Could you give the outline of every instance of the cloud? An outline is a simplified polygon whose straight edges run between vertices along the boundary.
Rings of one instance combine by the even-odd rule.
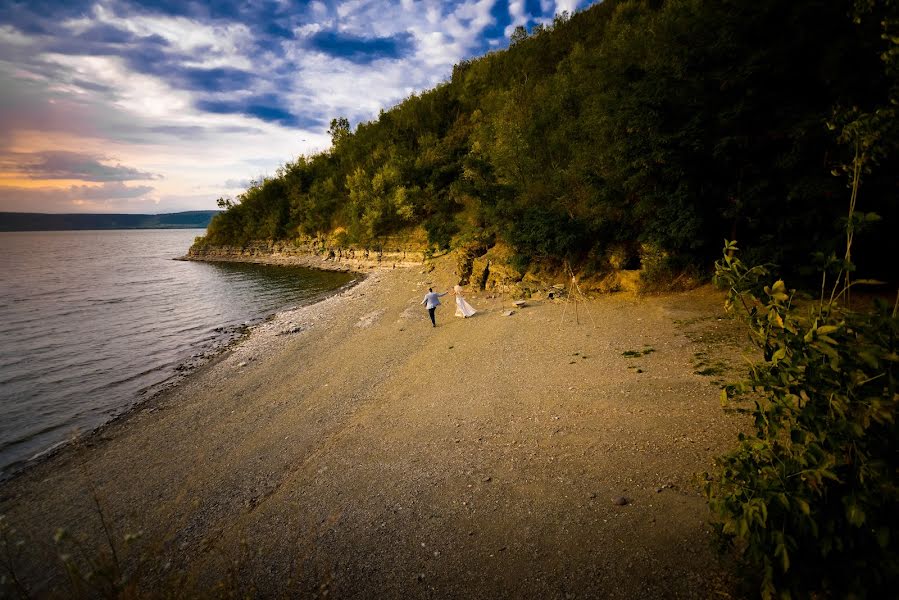
[[[110,212],[123,211],[134,212],[136,199],[140,199],[138,206],[151,206],[157,204],[153,198],[142,198],[155,190],[151,186],[138,186],[130,187],[120,182],[111,182],[97,186],[75,185],[65,188],[27,188],[12,186],[0,186],[0,212],[87,212],[91,211]]]
[[[76,17],[88,10],[95,0],[74,0],[61,2],[50,0],[32,0],[30,1],[11,1],[0,3],[0,22],[10,24],[24,33],[31,35],[38,35],[52,32],[56,27],[60,19]]]
[[[523,26],[529,29],[535,24],[551,24],[555,16],[567,11],[570,16],[582,4],[584,0],[509,0],[508,5],[509,22],[503,32],[508,38],[516,27]]]
[[[218,92],[253,88],[257,77],[248,70],[252,65],[249,60],[216,61],[209,58],[219,56],[209,44],[215,43],[204,35],[191,41],[174,42],[157,33],[127,31],[111,24],[94,25],[69,37],[58,38],[42,47],[45,53],[51,55],[114,57],[121,59],[130,70],[140,74],[155,76],[178,89],[206,92]],[[230,64],[237,62],[241,68]],[[171,36],[171,32],[166,30],[165,34]]]
[[[65,151],[44,151],[32,153],[10,153],[0,157],[0,168],[7,172],[19,174],[32,179],[49,180],[59,179],[92,182],[117,182],[160,179],[161,175],[142,171],[119,164],[113,165],[103,163],[111,161],[108,157]]]
[[[582,3],[582,0],[556,0],[555,13],[560,14],[567,11],[570,14],[577,10]]]
[[[259,135],[263,131],[257,127],[243,126],[230,126],[226,125],[214,127],[195,125],[157,125],[148,128],[148,131],[155,134],[164,134],[179,139],[191,138],[194,139],[205,139],[211,136],[223,136],[233,134],[238,134]]]
[[[133,198],[139,197],[154,191],[154,188],[150,186],[138,186],[130,187],[120,182],[113,183],[105,183],[99,186],[89,186],[83,185],[75,186],[71,186],[68,191],[74,199],[85,200],[103,200]]]
[[[224,187],[228,189],[240,189],[245,190],[249,188],[252,183],[251,179],[230,179],[224,182]]]
[[[511,21],[505,30],[505,34],[508,38],[514,29],[519,26],[526,26],[531,19],[525,10],[525,0],[511,0],[509,3],[508,10]]]
[[[581,0],[318,0],[312,2],[224,0],[206,3],[194,0],[14,0],[0,3],[0,159],[15,152],[31,171],[14,171],[38,185],[45,179],[48,206],[66,205],[74,191],[49,190],[66,176],[107,184],[154,179],[156,192],[125,199],[135,203],[179,201],[179,208],[214,208],[215,198],[228,190],[224,182],[250,179],[263,168],[273,172],[281,162],[328,148],[327,123],[335,116],[347,116],[353,125],[373,118],[412,93],[427,89],[448,78],[455,63],[508,44],[508,29],[515,23],[532,24],[549,20],[555,12],[587,4]],[[44,196],[33,190],[23,193],[34,201]],[[107,202],[98,198],[80,198],[86,202]],[[205,202],[198,190],[209,191]]]
[[[10,49],[0,47],[0,51],[21,67],[18,72],[55,83],[58,90],[79,94],[82,101],[92,98],[157,119],[184,112],[185,105],[213,115],[240,115],[291,128],[323,128],[336,113],[371,118],[412,91],[426,89],[448,76],[453,63],[498,44],[485,41],[484,35],[499,35],[495,28],[504,13],[503,3],[492,0],[393,2],[384,0],[314,1],[299,9],[288,2],[247,3],[240,1],[204,3],[161,0],[149,3],[127,0],[84,2],[65,10],[46,0],[6,10],[12,29],[18,33],[29,24],[45,35],[25,35],[29,43]],[[337,104],[328,90],[353,84],[340,79],[354,76],[353,69],[334,68],[335,60],[368,67],[375,63],[398,62],[403,68],[365,78],[380,88],[366,90],[367,98],[377,98],[378,106],[358,107],[358,92]],[[321,62],[310,55],[310,50],[333,63],[327,68],[320,68]]]
[[[242,2],[230,0],[218,0],[214,2],[201,2],[185,0],[152,0],[154,1],[138,3],[133,9],[137,14],[157,15],[161,14],[176,17],[186,17],[196,19],[235,19],[241,16],[241,8]]]

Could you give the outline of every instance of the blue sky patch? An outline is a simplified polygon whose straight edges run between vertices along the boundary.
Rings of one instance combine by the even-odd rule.
[[[364,38],[332,31],[323,31],[315,34],[308,39],[311,47],[324,53],[359,64],[368,64],[380,59],[400,59],[412,51],[414,44],[411,34],[401,33],[391,37],[384,37]]]
[[[230,92],[251,89],[255,78],[253,74],[240,70],[226,67],[209,69],[191,68],[181,68],[175,67],[170,75],[171,80],[179,84],[181,88],[201,92]]]
[[[196,104],[199,109],[216,114],[238,114],[257,118],[264,121],[292,128],[309,128],[323,125],[321,120],[315,117],[297,115],[290,111],[287,107],[283,106],[278,98],[272,95],[263,95],[245,99],[229,100],[200,100]]]

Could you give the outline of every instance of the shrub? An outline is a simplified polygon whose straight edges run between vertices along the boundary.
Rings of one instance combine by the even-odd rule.
[[[436,215],[425,221],[424,226],[427,233],[428,244],[435,247],[440,251],[444,251],[449,249],[453,235],[459,231],[458,227],[453,219],[444,215]]]
[[[644,244],[641,250],[640,264],[641,268],[640,278],[641,290],[645,292],[658,292],[684,290],[695,286],[707,278],[689,256],[673,255],[652,244]]]
[[[737,448],[722,458],[717,473],[707,477],[706,491],[719,533],[761,577],[761,597],[807,597],[816,591],[837,597],[891,597],[899,580],[899,528],[899,429],[896,418],[899,401],[899,317],[882,302],[871,312],[853,311],[823,297],[803,310],[794,306],[794,295],[781,280],[765,286],[770,274],[765,266],[748,267],[734,255],[737,247],[727,242],[724,259],[716,263],[716,281],[728,289],[727,308],[744,318],[765,358],[752,366],[745,381],[729,385],[723,393],[723,401],[748,400],[740,409],[754,420],[749,434],[741,434]]]

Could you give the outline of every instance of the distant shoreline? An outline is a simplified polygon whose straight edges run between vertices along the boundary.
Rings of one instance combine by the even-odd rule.
[[[221,211],[214,210],[155,214],[105,214],[71,213],[64,214],[0,212],[0,232],[25,232],[95,230],[177,229],[205,229],[213,217]]]

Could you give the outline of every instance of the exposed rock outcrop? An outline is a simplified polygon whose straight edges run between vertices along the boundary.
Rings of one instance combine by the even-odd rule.
[[[188,260],[234,262],[250,262],[274,264],[289,264],[329,270],[355,271],[360,272],[376,269],[387,269],[405,266],[421,265],[424,260],[424,252],[395,246],[382,246],[375,249],[367,248],[343,247],[329,244],[327,240],[307,240],[291,242],[258,241],[240,246],[218,246],[194,244],[183,259]]]

